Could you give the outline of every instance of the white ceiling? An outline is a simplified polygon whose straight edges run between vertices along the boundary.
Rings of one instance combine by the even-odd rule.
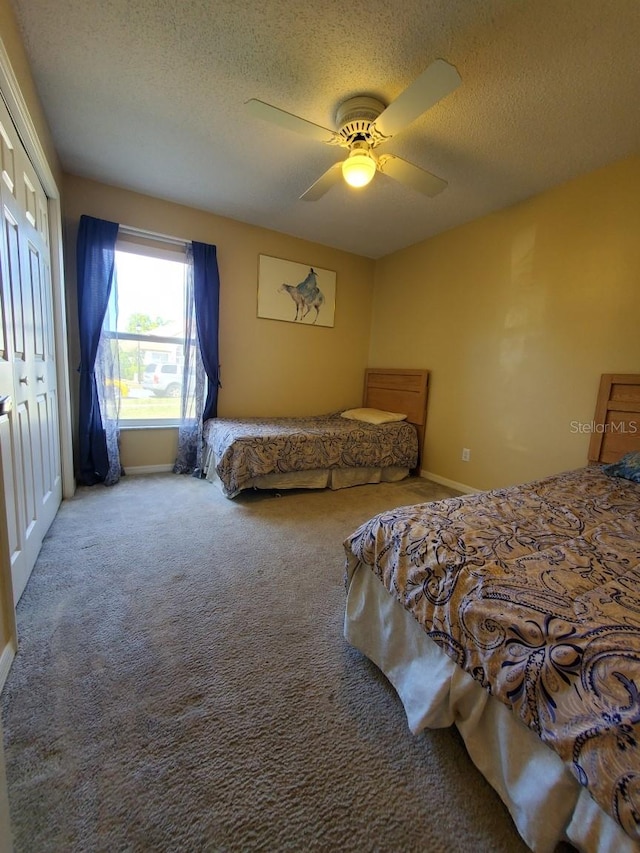
[[[13,0],[36,82],[65,171],[167,199],[374,258],[382,256],[491,211],[501,209],[573,177],[640,151],[640,0],[307,0]],[[460,87],[381,148],[399,155],[449,181],[448,189],[430,200],[378,173],[370,186],[357,192],[340,183],[317,203],[297,199],[344,152],[246,115],[243,105],[250,97],[259,99],[333,129],[336,108],[346,97],[368,93],[390,103],[437,57],[454,64],[463,79]]]

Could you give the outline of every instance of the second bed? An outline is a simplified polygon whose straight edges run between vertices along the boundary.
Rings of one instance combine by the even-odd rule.
[[[247,489],[336,488],[402,479],[419,466],[424,434],[428,385],[428,371],[419,369],[376,369],[366,369],[362,408],[303,418],[215,418],[206,423],[204,432],[206,444],[205,473],[208,479],[218,481],[225,495],[231,499]]]

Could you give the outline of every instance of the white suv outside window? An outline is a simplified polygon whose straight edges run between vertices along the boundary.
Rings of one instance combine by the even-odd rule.
[[[142,381],[142,388],[152,391],[157,396],[162,396],[175,398],[180,396],[182,385],[182,376],[183,368],[175,363],[168,363],[164,364],[149,364],[145,366]]]

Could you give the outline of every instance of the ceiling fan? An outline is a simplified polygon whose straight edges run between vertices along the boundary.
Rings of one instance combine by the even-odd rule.
[[[367,186],[378,171],[427,196],[435,196],[447,186],[446,181],[392,154],[375,155],[374,149],[402,130],[419,116],[458,87],[461,79],[456,69],[444,60],[437,59],[387,107],[377,98],[363,95],[350,98],[339,106],[336,116],[337,131],[328,129],[256,99],[248,100],[245,105],[251,115],[266,120],[315,140],[349,149],[349,154],[346,160],[335,163],[299,197],[304,200],[314,201],[320,198],[343,176],[347,183],[355,187]]]

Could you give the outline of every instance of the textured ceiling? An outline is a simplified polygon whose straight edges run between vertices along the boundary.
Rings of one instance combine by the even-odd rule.
[[[13,0],[36,82],[65,171],[377,258],[491,211],[498,210],[580,174],[640,151],[640,0],[394,0],[216,0]],[[448,189],[430,200],[378,173],[369,188],[353,191],[341,182],[318,202],[299,201],[299,196],[335,161],[343,158],[342,151],[248,116],[242,104],[254,97],[333,129],[336,107],[347,97],[369,93],[389,104],[436,58],[444,58],[458,69],[463,81],[458,89],[385,144],[384,148],[449,181]]]

